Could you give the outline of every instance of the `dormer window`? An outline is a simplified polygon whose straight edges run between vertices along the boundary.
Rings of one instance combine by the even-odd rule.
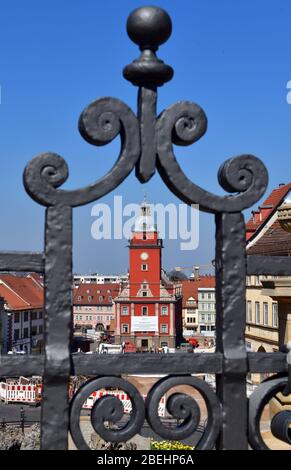
[[[92,296],[88,296],[88,301],[92,301]]]
[[[99,301],[103,301],[103,296],[99,296]]]
[[[80,302],[81,300],[81,296],[78,296],[77,300]]]

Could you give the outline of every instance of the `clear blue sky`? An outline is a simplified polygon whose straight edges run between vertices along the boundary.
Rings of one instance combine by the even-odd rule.
[[[126,19],[131,10],[146,3],[136,0],[73,0],[67,1],[11,0],[2,3],[0,35],[0,80],[2,95],[0,108],[1,204],[1,249],[38,250],[43,249],[43,232],[44,210],[27,196],[22,186],[22,172],[25,165],[36,154],[46,151],[55,151],[65,158],[70,168],[70,178],[66,186],[71,188],[84,186],[101,176],[111,167],[118,152],[118,142],[102,148],[95,148],[83,141],[77,130],[78,117],[83,108],[94,99],[104,96],[115,96],[126,102],[135,110],[137,89],[122,78],[122,68],[137,57],[137,47],[129,41],[125,29]],[[199,1],[191,0],[157,0],[155,4],[164,8],[170,13],[173,23],[173,33],[168,43],[160,48],[158,55],[175,69],[174,79],[159,90],[159,111],[180,99],[195,101],[203,107],[208,117],[208,133],[197,143],[190,147],[176,149],[180,164],[189,177],[206,189],[222,194],[217,181],[217,169],[226,158],[244,153],[251,153],[263,159],[269,170],[270,178],[269,191],[280,183],[291,181],[290,168],[291,136],[291,106],[286,103],[287,81],[291,79],[290,29],[291,6],[290,0]],[[128,265],[126,241],[94,241],[91,237],[91,205],[75,210],[74,245],[74,267],[75,271],[124,272]],[[165,268],[210,262],[214,251],[214,224],[212,216],[203,214],[200,220],[200,245],[194,252],[179,250],[178,242],[166,241],[163,255]],[[140,202],[146,189],[151,202],[179,202],[162,184],[157,174],[147,185],[140,185],[132,174],[116,191],[127,202]],[[113,196],[109,195],[102,202],[112,203]]]

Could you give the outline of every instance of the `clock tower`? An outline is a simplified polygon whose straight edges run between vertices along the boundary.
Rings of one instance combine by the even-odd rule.
[[[152,219],[149,205],[145,199],[140,206],[140,214],[135,223],[129,243],[129,281],[127,285],[123,285],[119,294],[115,299],[116,315],[115,342],[131,343],[138,351],[156,351],[164,346],[175,347],[182,339],[182,308],[181,285],[171,283],[162,269],[161,260],[163,241],[159,237],[158,231]]]
[[[147,292],[155,297],[159,296],[160,290],[161,268],[161,251],[163,246],[161,238],[159,239],[157,228],[152,222],[150,210],[150,206],[145,200],[140,207],[140,217],[136,220],[131,239],[129,243],[129,258],[130,280],[130,295],[136,297],[140,291]],[[147,297],[146,292],[142,296]]]

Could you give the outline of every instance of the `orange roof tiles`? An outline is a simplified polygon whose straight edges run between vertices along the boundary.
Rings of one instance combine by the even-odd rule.
[[[3,297],[9,309],[13,310],[34,309],[39,309],[43,307],[44,301],[43,288],[35,282],[32,278],[7,274],[0,274],[0,296]]]
[[[266,255],[287,256],[291,256],[291,234],[282,229],[278,220],[276,220],[266,232],[251,246],[247,250],[247,255]]]
[[[259,208],[259,210],[253,212],[254,217],[251,217],[246,224],[246,239],[249,240],[260,228],[269,217],[277,208],[280,205],[287,194],[291,189],[291,183],[287,183],[289,184],[281,185],[272,191],[271,193]]]
[[[73,301],[74,305],[111,305],[114,298],[119,294],[120,288],[120,284],[114,283],[96,284],[98,283],[85,283],[74,289],[73,297]]]

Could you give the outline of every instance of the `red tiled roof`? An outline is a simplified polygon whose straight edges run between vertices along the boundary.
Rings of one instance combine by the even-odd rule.
[[[291,183],[289,183],[284,185],[283,185],[278,188],[274,189],[268,197],[264,202],[263,204],[264,206],[269,205],[273,205],[271,206],[276,207],[282,200],[291,188]]]
[[[255,255],[291,256],[291,234],[282,229],[278,220],[276,220],[266,232],[251,246],[247,250],[248,255]]]
[[[259,208],[259,210],[253,212],[254,217],[251,217],[246,224],[246,239],[249,240],[253,236],[269,217],[277,208],[280,205],[287,194],[291,189],[291,183],[289,183],[284,185],[280,186],[272,191],[271,193]],[[255,217],[257,213],[258,217]]]
[[[78,287],[74,288],[73,299],[73,305],[111,305],[112,301],[110,297],[113,299],[119,294],[120,288],[120,284],[116,283],[106,283],[102,284],[92,283],[84,283]],[[80,300],[77,299],[80,297]]]
[[[43,288],[39,285],[32,279],[28,277],[17,276],[8,274],[0,274],[0,296],[4,298],[7,304],[9,309],[13,310],[30,309],[38,309],[43,307],[44,299],[43,292]]]
[[[43,287],[44,283],[43,276],[38,275],[40,274],[34,273],[30,273],[27,277],[32,279],[38,286]]]
[[[182,297],[183,295],[182,304],[182,308],[186,308],[186,303],[189,298],[192,297],[197,301],[198,301],[198,288],[215,288],[215,277],[213,276],[203,276],[196,280],[189,280],[181,281],[182,287]]]

